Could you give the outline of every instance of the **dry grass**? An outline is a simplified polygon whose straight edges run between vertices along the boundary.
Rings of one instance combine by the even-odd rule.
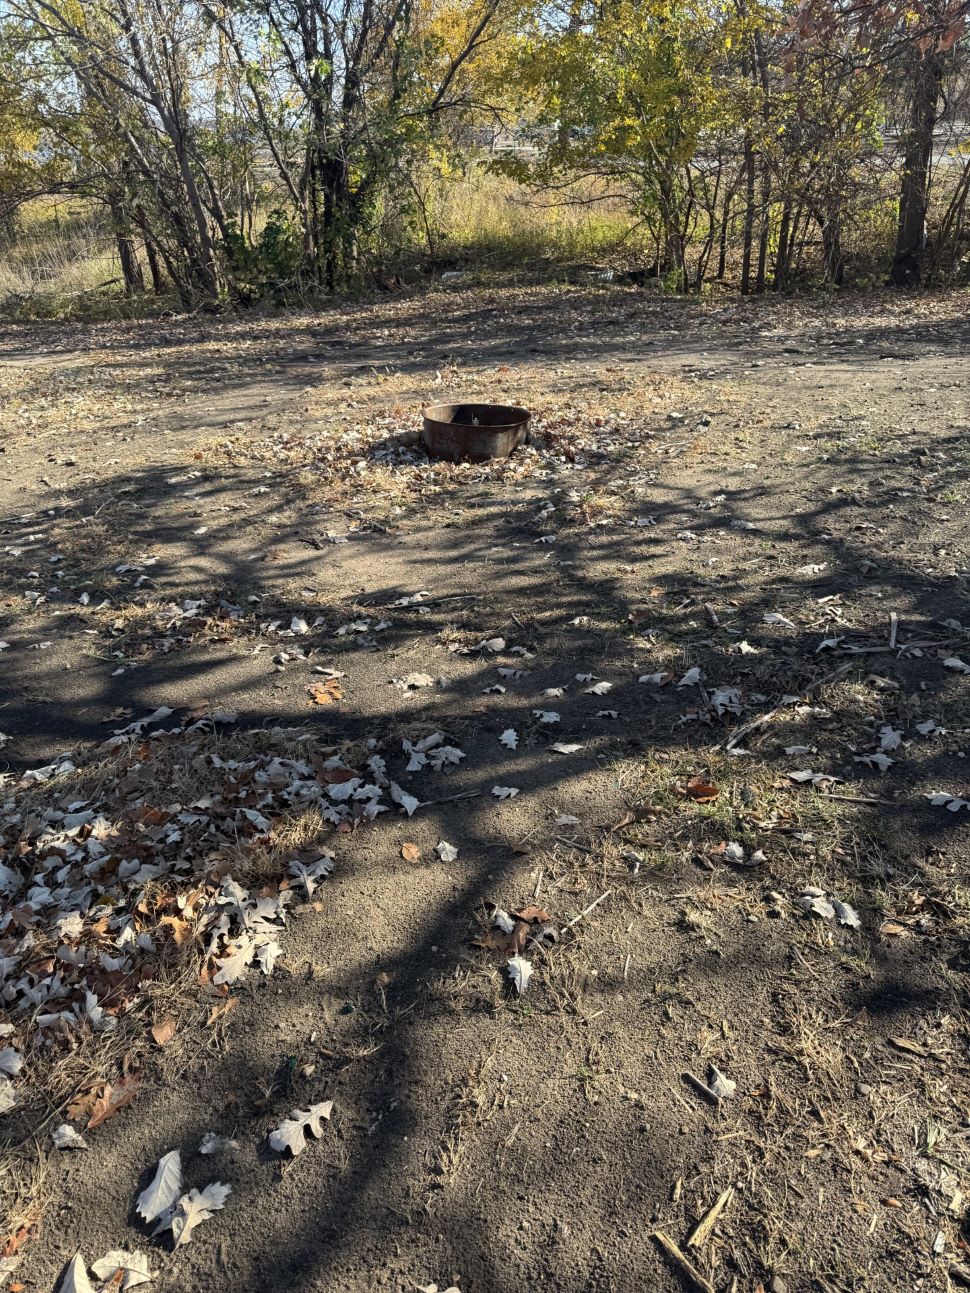
[[[464,172],[438,177],[418,186],[424,194],[434,253],[444,260],[453,257],[483,266],[512,264],[520,267],[578,261],[609,262],[619,251],[627,262],[646,252],[646,236],[623,200],[608,196],[593,183],[578,186],[572,199],[538,193],[475,164]]]
[[[22,209],[19,215],[19,230],[15,243],[0,250],[0,309],[40,317],[54,317],[86,308],[101,290],[118,289],[119,262],[110,238],[83,205],[39,200]]]

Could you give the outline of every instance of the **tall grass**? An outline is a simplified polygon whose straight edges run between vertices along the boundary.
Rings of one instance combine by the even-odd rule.
[[[646,235],[623,200],[605,197],[590,184],[559,199],[554,195],[538,196],[509,178],[494,174],[480,167],[472,167],[462,174],[418,180],[416,186],[425,210],[417,232],[424,235],[423,250],[440,259],[456,258],[488,266],[527,265],[605,260],[621,246],[625,258],[634,259],[645,249]]]
[[[122,292],[119,264],[111,236],[80,202],[68,205],[40,200],[22,208],[18,214],[14,232],[0,238],[0,312],[16,315],[51,317],[72,313],[87,313],[92,301],[99,293],[112,295]]]

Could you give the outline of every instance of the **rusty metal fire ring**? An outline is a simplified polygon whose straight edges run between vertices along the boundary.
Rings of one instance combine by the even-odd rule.
[[[483,462],[493,458],[506,457],[527,440],[531,413],[522,407],[482,403],[465,403],[452,405],[434,405],[423,410],[423,443],[431,456],[452,461]]]

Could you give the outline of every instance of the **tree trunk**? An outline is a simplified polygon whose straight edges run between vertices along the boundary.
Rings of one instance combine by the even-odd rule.
[[[723,281],[726,273],[726,265],[729,236],[732,222],[733,204],[737,181],[735,180],[725,194],[723,205],[719,235],[718,264],[716,276],[716,281]]]
[[[751,267],[754,231],[755,209],[755,156],[750,134],[745,133],[744,145],[745,204],[743,226],[742,262],[740,290],[742,294],[748,294],[751,286]]]
[[[153,237],[149,228],[147,218],[143,210],[139,206],[135,212],[135,219],[142,233],[145,253],[152,281],[152,289],[155,295],[164,295],[164,284],[158,255],[155,246]]]
[[[122,195],[115,190],[108,195],[108,202],[119,259],[125,283],[126,295],[131,296],[144,291],[144,280],[142,270],[137,255],[131,225]]]
[[[837,213],[820,218],[820,223],[827,280],[838,286],[844,285],[845,269],[841,238],[840,220]]]
[[[770,179],[767,173],[763,171],[761,199],[762,207],[757,270],[755,290],[760,295],[765,291],[766,281],[766,272],[771,220],[771,192]]]
[[[786,287],[788,282],[792,209],[790,197],[786,197],[783,204],[780,220],[773,286],[775,291],[783,291]]]
[[[924,255],[926,248],[926,220],[934,135],[943,81],[943,55],[935,51],[921,55],[914,49],[909,128],[905,141],[899,205],[899,217],[891,280],[897,286],[918,285],[922,276]]]

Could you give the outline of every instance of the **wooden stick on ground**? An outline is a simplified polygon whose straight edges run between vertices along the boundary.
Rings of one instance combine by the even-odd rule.
[[[826,792],[820,796],[821,798],[850,803],[854,803],[870,805],[883,805],[894,806],[895,801],[891,801],[873,797],[852,796],[838,793],[830,793]]]
[[[719,1095],[702,1081],[689,1071],[683,1071],[682,1076],[683,1080],[705,1100],[718,1108],[721,1103],[721,1099]]]
[[[459,793],[452,795],[429,801],[422,801],[418,807],[436,806],[441,804],[459,801],[481,796],[482,792],[478,790],[474,790]]]
[[[686,1248],[699,1248],[703,1246],[724,1209],[732,1202],[735,1191],[733,1186],[729,1186],[721,1193],[713,1204],[692,1229],[688,1235],[685,1244]]]
[[[609,889],[593,902],[584,909],[561,929],[560,934],[563,935],[571,929],[590,913],[613,892]]]
[[[696,1268],[671,1238],[662,1231],[658,1230],[653,1234],[653,1238],[663,1250],[675,1266],[685,1285],[695,1293],[715,1293],[714,1287]]]
[[[712,747],[715,751],[720,749],[731,750],[739,741],[758,728],[762,726],[782,710],[791,707],[787,702],[776,706],[762,715],[734,729],[726,741]],[[822,686],[843,676],[854,667],[850,664],[842,666],[821,678],[803,690],[799,695],[810,696]]]

